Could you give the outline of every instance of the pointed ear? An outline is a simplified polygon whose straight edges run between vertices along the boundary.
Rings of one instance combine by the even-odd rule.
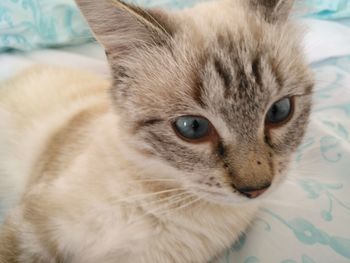
[[[160,44],[166,42],[169,37],[172,33],[170,26],[169,18],[165,12],[157,10],[147,10],[130,5],[118,0],[75,0],[82,13],[86,19],[97,39],[105,48],[107,54],[114,53],[119,55],[125,53],[138,46],[144,45]]]
[[[283,22],[287,20],[291,11],[295,1],[293,0],[250,0],[252,6],[257,9],[268,22],[274,23]]]

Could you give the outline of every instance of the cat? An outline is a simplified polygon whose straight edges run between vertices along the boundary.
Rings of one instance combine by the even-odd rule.
[[[304,59],[299,28],[289,17],[294,0],[221,0],[202,3],[181,11],[170,11],[142,8],[116,0],[75,0],[106,53],[110,65],[111,77],[110,82],[90,73],[56,67],[37,66],[1,84],[0,91],[0,154],[0,199],[8,212],[0,233],[0,262],[37,263],[62,262],[66,263],[159,262],[208,262],[235,241],[251,222],[262,200],[286,177],[289,164],[306,130],[312,105],[313,76]]]

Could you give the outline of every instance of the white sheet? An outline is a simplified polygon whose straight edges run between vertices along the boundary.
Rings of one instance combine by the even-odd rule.
[[[57,65],[86,70],[109,78],[109,71],[105,55],[103,50],[97,42],[76,46],[59,49],[47,49],[39,50],[27,53],[19,52],[4,53],[0,54],[0,79],[5,79],[14,75],[20,71],[30,66],[37,64],[44,64]]]

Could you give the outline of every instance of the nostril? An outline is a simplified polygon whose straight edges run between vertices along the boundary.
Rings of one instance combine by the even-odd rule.
[[[239,192],[247,197],[252,199],[257,197],[263,194],[270,186],[270,184],[258,189],[244,188],[246,189],[238,189]]]
[[[257,164],[259,165],[263,164],[259,161],[257,161]]]

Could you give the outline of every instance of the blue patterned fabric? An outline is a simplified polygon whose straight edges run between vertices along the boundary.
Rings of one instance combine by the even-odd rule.
[[[72,0],[0,0],[0,51],[11,49],[26,50],[48,46],[58,46],[66,44],[78,44],[92,39],[89,29]]]
[[[5,51],[13,49],[26,51],[42,47],[78,44],[92,40],[93,38],[87,25],[76,7],[73,0],[0,0],[0,51]],[[340,22],[350,25],[350,0],[307,0],[301,2],[307,6],[307,11],[306,16],[325,19],[334,19]],[[142,6],[153,7],[157,6],[169,8],[183,8],[204,0],[128,0],[128,1]]]
[[[348,25],[350,26],[350,0],[331,0],[333,1],[327,0],[306,0],[301,3],[306,6],[308,12],[305,16],[320,19],[334,20]]]

